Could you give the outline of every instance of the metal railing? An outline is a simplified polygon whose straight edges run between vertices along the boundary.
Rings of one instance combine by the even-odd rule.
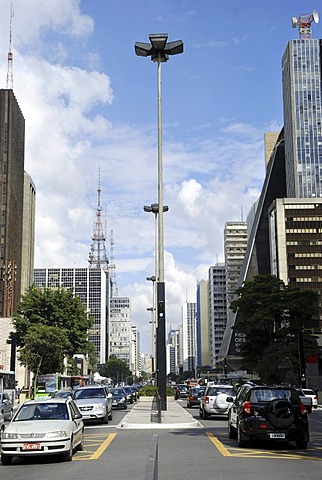
[[[147,464],[145,473],[144,480],[158,480],[158,435],[154,434],[152,438],[151,447],[150,446],[149,456]]]

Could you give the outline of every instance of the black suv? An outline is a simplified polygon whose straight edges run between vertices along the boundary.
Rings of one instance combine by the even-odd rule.
[[[302,403],[295,388],[282,386],[274,386],[258,385],[247,383],[240,388],[235,399],[229,396],[226,400],[232,404],[229,410],[228,423],[228,434],[229,438],[233,438],[237,437],[238,446],[241,447],[247,446],[251,441],[256,439],[269,440],[274,440],[295,441],[296,447],[305,449],[309,440],[308,417],[306,408]]]

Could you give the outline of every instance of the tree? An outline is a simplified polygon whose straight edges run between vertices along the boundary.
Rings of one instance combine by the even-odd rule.
[[[233,330],[243,334],[244,340],[241,346],[241,354],[243,358],[243,367],[250,372],[257,373],[264,382],[271,383],[280,383],[286,381],[297,384],[299,373],[300,362],[299,341],[299,332],[304,332],[304,354],[307,356],[319,353],[315,337],[308,331],[314,323],[317,312],[317,292],[285,286],[284,282],[274,276],[268,275],[258,275],[250,282],[245,282],[244,286],[235,291],[239,297],[230,304],[231,309],[239,314]]]
[[[131,372],[126,362],[120,359],[111,356],[107,364],[101,365],[98,370],[100,375],[105,377],[112,378],[114,383],[125,382],[127,381],[127,378],[131,376]]]
[[[88,316],[80,299],[71,291],[60,288],[55,290],[47,288],[42,290],[31,286],[22,298],[13,317],[13,323],[15,327],[17,345],[20,349],[20,362],[34,372],[49,373],[62,371],[62,363],[65,356],[72,357],[75,353],[93,354],[93,346],[88,340],[88,332],[93,323],[92,319]],[[47,355],[42,355],[47,346]]]

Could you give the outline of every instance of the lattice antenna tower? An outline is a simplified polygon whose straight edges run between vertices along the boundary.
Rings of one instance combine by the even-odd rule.
[[[110,262],[109,266],[110,270],[110,278],[112,293],[112,298],[118,297],[118,289],[116,277],[116,268],[114,254],[114,233],[113,229],[111,229],[110,234]]]
[[[96,213],[96,218],[94,224],[93,230],[92,243],[90,249],[88,263],[89,261],[89,268],[102,268],[106,273],[109,268],[109,264],[106,253],[106,239],[101,216],[102,212],[101,201],[100,172],[99,168],[98,189],[97,191],[98,195],[98,199]]]
[[[10,6],[10,23],[9,38],[8,59],[7,73],[6,84],[6,88],[9,89],[13,89],[13,63],[12,42],[12,26],[14,14],[14,9],[12,3]]]
[[[312,22],[319,23],[319,15],[318,13],[315,9],[312,14],[302,14],[298,17],[300,18],[292,17],[292,27],[294,28],[298,27],[299,29],[299,33],[300,39],[310,39],[311,37],[311,24]]]

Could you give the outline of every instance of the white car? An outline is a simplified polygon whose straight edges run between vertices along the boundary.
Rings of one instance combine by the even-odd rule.
[[[228,415],[229,410],[231,407],[231,403],[226,401],[226,397],[235,397],[235,391],[233,386],[229,385],[212,385],[207,386],[203,394],[200,399],[200,403],[199,412],[201,418],[206,419],[213,415]]]
[[[1,436],[1,460],[3,465],[7,465],[11,464],[13,457],[40,456],[47,455],[62,454],[66,461],[71,461],[74,451],[79,450],[83,450],[84,444],[84,425],[81,414],[73,401],[70,398],[66,399],[52,399],[40,401],[28,401],[22,404],[15,414],[12,420],[6,427]]]
[[[305,396],[313,398],[312,399],[312,404],[313,408],[317,408],[318,404],[318,398],[314,391],[311,389],[307,389],[303,388],[302,390]]]
[[[84,421],[93,420],[99,420],[104,423],[108,423],[108,419],[112,420],[112,395],[106,386],[85,386],[77,389],[74,392],[73,398],[81,413]]]

